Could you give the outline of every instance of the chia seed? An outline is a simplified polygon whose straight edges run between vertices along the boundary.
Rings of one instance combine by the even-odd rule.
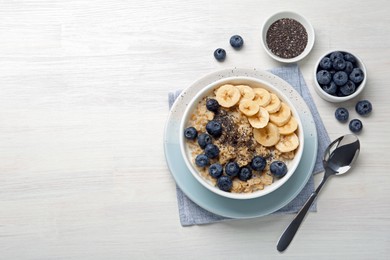
[[[287,59],[296,57],[302,53],[306,47],[308,41],[308,37],[307,32],[303,25],[297,21],[293,19],[289,18],[283,18],[274,22],[269,28],[266,35],[266,42],[268,46],[272,53],[279,57]]]

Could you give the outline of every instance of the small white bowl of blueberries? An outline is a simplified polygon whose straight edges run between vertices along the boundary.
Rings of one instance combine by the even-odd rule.
[[[367,72],[364,64],[358,56],[346,51],[339,50],[335,50],[326,53],[320,57],[315,66],[314,73],[315,85],[315,89],[319,96],[325,100],[332,102],[343,102],[354,98],[362,92],[366,84]]]

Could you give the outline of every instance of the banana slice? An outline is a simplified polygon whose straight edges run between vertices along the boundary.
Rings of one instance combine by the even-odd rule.
[[[259,109],[258,113],[253,116],[247,118],[250,124],[253,128],[264,128],[269,122],[269,115],[266,109],[262,107],[259,107]]]
[[[282,126],[287,123],[290,119],[291,115],[291,111],[290,109],[285,103],[281,102],[281,106],[278,112],[270,114],[270,121],[278,126]]]
[[[286,152],[290,152],[296,149],[299,145],[299,140],[298,136],[294,133],[287,135],[281,135],[280,138],[279,142],[275,145],[275,148],[281,152],[286,153]]]
[[[215,93],[216,95],[216,99],[221,106],[227,108],[231,107],[238,103],[239,99],[240,101],[241,95],[239,89],[232,85],[228,84],[227,84],[218,88]]]
[[[271,101],[271,96],[270,91],[269,93],[266,89],[260,88],[254,88],[253,90],[255,94],[254,101],[258,102],[259,105],[263,107],[267,106]]]
[[[239,110],[244,114],[247,116],[252,116],[259,112],[260,107],[257,102],[254,101],[249,99],[241,99],[239,103]]]
[[[242,99],[246,99],[253,100],[255,96],[255,94],[253,90],[254,89],[247,85],[237,85],[236,87],[239,89],[241,96]]]
[[[266,147],[268,147],[273,146],[279,142],[280,138],[278,127],[272,123],[268,123],[266,127],[259,129],[253,129],[253,134],[256,141],[260,144]]]
[[[266,106],[265,105],[266,110],[270,113],[274,113],[278,111],[279,110],[281,106],[281,102],[279,98],[273,93],[271,93],[271,99],[270,103]]]
[[[292,115],[290,119],[284,126],[278,127],[279,129],[280,134],[285,135],[291,134],[292,133],[296,131],[298,127],[298,124],[296,120]]]

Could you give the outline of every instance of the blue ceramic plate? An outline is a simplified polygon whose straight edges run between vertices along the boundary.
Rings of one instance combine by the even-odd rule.
[[[204,76],[182,92],[175,102],[171,109],[165,129],[164,138],[164,147],[167,163],[171,173],[177,184],[181,189],[190,199],[201,207],[215,214],[231,218],[250,218],[264,216],[276,211],[286,205],[298,195],[310,178],[316,160],[318,140],[315,124],[311,112],[298,92],[285,81],[271,73],[264,71],[245,69],[227,69]],[[239,200],[223,197],[212,192],[200,184],[193,176],[187,167],[181,154],[179,142],[179,137],[180,133],[179,129],[181,118],[188,103],[200,89],[215,81],[228,77],[233,77],[235,76],[243,76],[257,78],[268,82],[281,90],[292,102],[298,111],[302,121],[304,133],[304,149],[302,158],[295,172],[285,184],[276,190],[264,196],[258,198],[245,200]]]

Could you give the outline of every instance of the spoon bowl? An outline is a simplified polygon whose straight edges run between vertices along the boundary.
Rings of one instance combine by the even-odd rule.
[[[330,176],[343,174],[349,171],[359,155],[360,149],[360,142],[356,135],[349,134],[340,137],[333,141],[327,148],[324,153],[323,164],[325,171],[321,182],[315,191],[313,192],[297,215],[283,233],[278,242],[277,249],[280,253],[288,247],[300,226],[310,207],[315,200],[321,189]]]

